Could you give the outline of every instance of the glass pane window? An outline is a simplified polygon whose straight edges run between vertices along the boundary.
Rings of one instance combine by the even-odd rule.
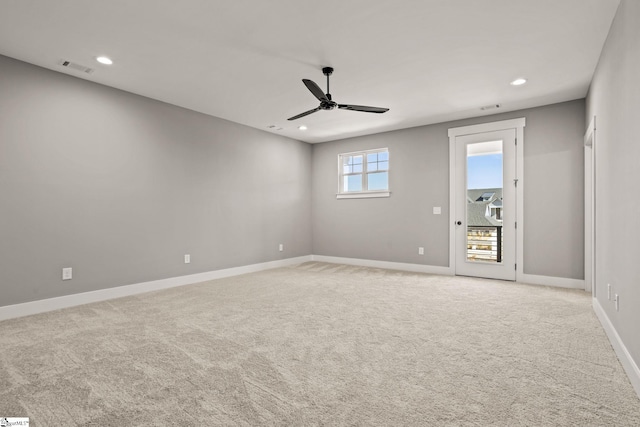
[[[357,192],[362,191],[362,174],[357,174],[355,175],[350,175],[345,177],[344,182],[344,192]]]
[[[503,180],[503,150],[502,141],[492,141],[479,143],[469,144],[467,150],[467,245],[467,262],[494,263],[502,263],[504,235],[513,231],[510,229],[504,229],[502,222],[503,214],[502,210]]]
[[[377,152],[368,154],[367,155],[367,171],[372,172],[386,170],[388,169],[388,152]]]
[[[368,188],[369,191],[384,190],[388,189],[388,172],[378,172],[374,173],[369,173],[367,178]]]
[[[378,169],[377,164],[378,166],[378,153],[372,153],[367,155],[367,167],[368,171],[377,171]]]
[[[339,190],[340,193],[359,193],[389,191],[389,154],[388,149],[376,149],[353,153],[347,153],[339,155],[339,179],[340,183]]]
[[[363,155],[356,155],[354,156],[347,156],[343,157],[343,174],[360,173],[363,171]]]

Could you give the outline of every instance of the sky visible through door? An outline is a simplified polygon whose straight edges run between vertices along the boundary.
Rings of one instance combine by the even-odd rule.
[[[503,184],[503,170],[502,172],[503,157],[502,152],[498,154],[490,154],[469,156],[467,160],[468,185],[468,189],[502,188]]]

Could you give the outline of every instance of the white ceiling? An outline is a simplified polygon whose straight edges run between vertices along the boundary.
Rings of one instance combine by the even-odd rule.
[[[0,54],[75,76],[285,136],[312,143],[560,102],[584,97],[619,0],[339,0],[312,1],[286,0],[4,0],[0,1]],[[385,115],[340,110],[320,111],[294,122],[286,118],[316,107],[319,103],[303,85],[301,78],[313,79],[324,91],[327,85],[320,68],[332,65],[331,92],[337,102],[391,108]],[[57,65],[62,58],[95,68],[89,76]],[[109,67],[94,61],[100,55],[108,55],[115,63]],[[508,83],[521,75],[529,80],[525,86],[514,87]],[[501,109],[482,111],[479,107],[501,103]],[[307,132],[296,129],[301,123],[309,126]],[[270,131],[270,124],[283,129]]]

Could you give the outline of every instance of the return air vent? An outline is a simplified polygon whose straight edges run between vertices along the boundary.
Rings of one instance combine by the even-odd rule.
[[[82,72],[87,74],[91,74],[94,70],[94,69],[84,66],[67,60],[61,60],[57,63],[60,65],[67,68]]]

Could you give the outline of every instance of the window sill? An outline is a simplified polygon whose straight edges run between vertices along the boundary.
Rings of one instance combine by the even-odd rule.
[[[340,193],[336,195],[336,199],[348,199],[371,198],[377,198],[390,197],[390,191],[377,191],[373,192],[368,192]]]

